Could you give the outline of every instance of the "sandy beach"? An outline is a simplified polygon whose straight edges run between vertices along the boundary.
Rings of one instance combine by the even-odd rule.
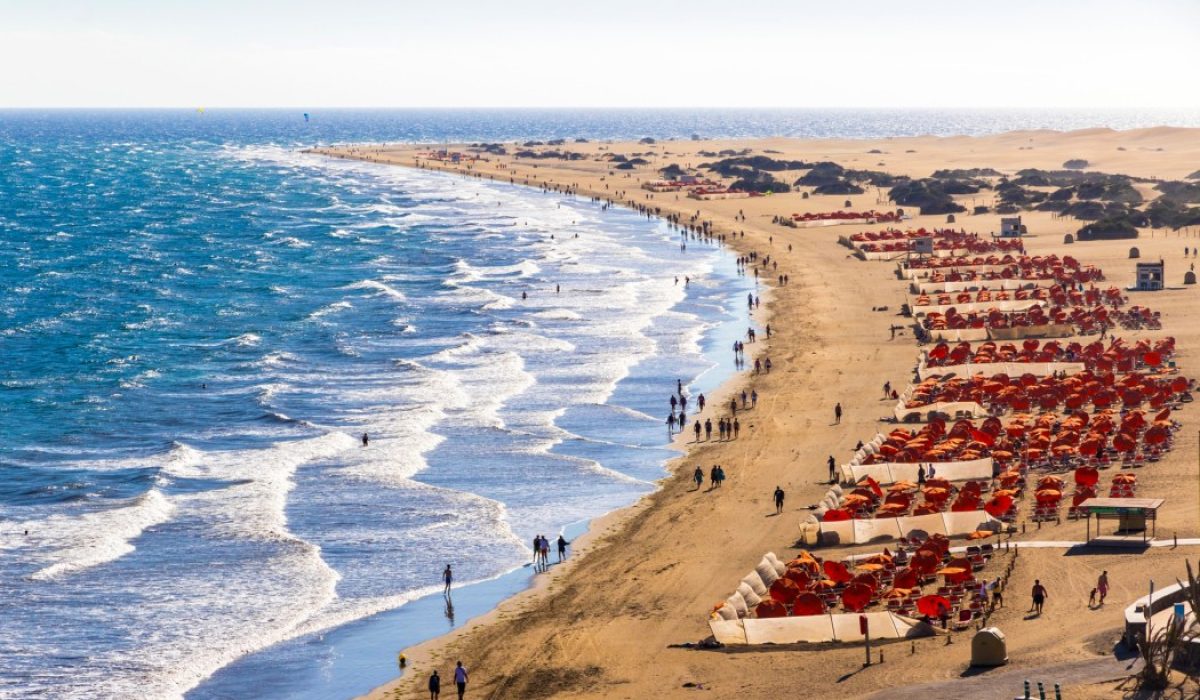
[[[439,170],[596,198],[689,223],[707,222],[739,254],[767,257],[779,266],[761,272],[762,305],[755,317],[773,331],[747,347],[749,355],[772,360],[770,373],[739,373],[708,403],[718,407],[743,390],[759,393],[758,407],[739,414],[742,432],[738,440],[693,442],[690,430],[677,438],[687,451],[654,494],[593,524],[568,562],[539,577],[534,587],[460,630],[407,651],[411,671],[368,698],[424,698],[427,673],[436,667],[449,680],[456,659],[472,670],[467,697],[511,698],[735,697],[777,697],[813,687],[834,698],[961,696],[967,687],[979,697],[1014,697],[1024,677],[1061,683],[1069,697],[1117,697],[1128,663],[1113,657],[1125,606],[1155,582],[1162,587],[1184,576],[1184,560],[1200,554],[1199,546],[1165,546],[1130,552],[1104,550],[1066,556],[1066,546],[1024,547],[1016,559],[1003,606],[989,620],[1007,635],[1010,664],[963,680],[970,654],[970,634],[884,644],[886,662],[863,668],[861,645],[784,645],[701,650],[677,646],[709,637],[708,614],[767,551],[787,561],[799,550],[800,525],[828,489],[826,460],[848,461],[856,443],[892,429],[884,421],[895,402],[882,398],[882,383],[910,384],[918,352],[909,323],[897,313],[912,297],[892,262],[858,260],[837,238],[890,225],[857,223],[791,229],[774,222],[795,213],[896,209],[882,189],[870,187],[862,194],[817,195],[805,187],[761,197],[700,201],[675,192],[649,192],[641,187],[671,163],[687,169],[720,159],[700,152],[732,151],[924,178],[943,168],[991,168],[1010,177],[1023,168],[1060,169],[1068,159],[1085,159],[1089,171],[1178,180],[1200,169],[1200,130],[1157,128],[1132,131],[1016,132],[984,137],[925,137],[864,140],[757,140],[573,143],[527,146],[505,144],[507,155],[469,150],[467,144],[443,148],[475,157],[455,161],[430,159],[428,146],[348,146],[318,150],[329,156]],[[1195,287],[1182,285],[1187,266],[1182,249],[1200,245],[1200,230],[1141,229],[1140,239],[1063,243],[1086,222],[1045,212],[1023,211],[1029,255],[1068,254],[1104,270],[1104,286],[1130,287],[1136,274],[1128,250],[1138,246],[1142,261],[1165,261],[1166,290],[1132,294],[1130,302],[1162,312],[1162,330],[1113,331],[1128,340],[1174,336],[1183,375],[1194,373],[1200,330],[1195,315]],[[1195,407],[1173,415],[1182,424],[1166,457],[1138,473],[1138,495],[1166,499],[1156,527],[1159,540],[1200,537]],[[1078,542],[1085,537],[1084,521],[1029,523],[1024,502],[1012,542]],[[954,197],[968,209],[950,226],[985,236],[1001,229],[991,190]],[[723,464],[729,479],[721,489],[694,489],[692,468]],[[1107,605],[1092,610],[1087,595],[1103,569],[1113,582]],[[1035,577],[1050,591],[1045,614],[1031,619],[1029,591]],[[947,227],[946,214],[914,216],[893,226],[906,229]],[[521,150],[576,152],[578,159],[514,157]],[[879,551],[876,546],[819,548],[824,557]],[[784,512],[776,516],[772,495],[777,486],[788,493]],[[645,164],[618,170],[612,155],[645,159]],[[1150,181],[1134,185],[1147,200],[1158,195]],[[773,172],[789,184],[803,171]],[[846,415],[835,425],[832,407],[840,401]],[[990,213],[971,215],[982,204]]]

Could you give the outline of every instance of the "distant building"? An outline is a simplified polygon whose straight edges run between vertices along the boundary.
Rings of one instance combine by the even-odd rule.
[[[1015,217],[1001,217],[1001,226],[1000,237],[1012,238],[1016,237],[1020,237],[1027,231],[1022,224],[1020,215]]]
[[[1135,289],[1139,291],[1156,291],[1164,289],[1164,262],[1136,263],[1136,282]]]

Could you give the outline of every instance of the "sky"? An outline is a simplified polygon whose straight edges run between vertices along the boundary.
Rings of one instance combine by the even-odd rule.
[[[0,107],[591,107],[1200,108],[1200,0],[936,0],[713,1],[601,0],[593,2],[519,0],[0,0]]]

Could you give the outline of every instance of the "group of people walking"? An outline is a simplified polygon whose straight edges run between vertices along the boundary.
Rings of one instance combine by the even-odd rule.
[[[461,661],[457,661],[454,673],[454,681],[457,691],[457,697],[461,700],[465,697],[466,687],[469,679],[469,675],[466,668]],[[428,689],[430,693],[430,700],[440,700],[441,682],[441,678],[438,671],[434,670],[428,680]]]
[[[710,489],[721,487],[726,477],[724,469],[719,465],[713,465],[709,474],[710,484]],[[701,466],[697,465],[693,473],[693,479],[696,484],[696,490],[701,490],[705,476],[705,472]]]
[[[549,566],[550,540],[539,533],[533,540],[534,563],[535,567],[544,568]],[[558,562],[560,563],[566,558],[567,546],[570,544],[561,533],[556,540]]]
[[[669,399],[671,409],[666,421],[669,437],[673,437],[675,433],[684,431],[687,427],[687,411],[688,398],[683,392],[681,381],[677,381],[677,394],[672,394]],[[733,440],[740,436],[741,425],[737,415],[739,408],[738,395],[731,397],[728,406],[732,416],[718,418],[715,427],[720,441]],[[702,421],[697,418],[692,426],[696,442],[712,440],[714,424],[710,417]],[[757,390],[751,390],[748,394],[744,389],[740,395],[740,410],[756,407],[758,399]],[[698,409],[703,412],[707,401],[702,393],[697,398]]]

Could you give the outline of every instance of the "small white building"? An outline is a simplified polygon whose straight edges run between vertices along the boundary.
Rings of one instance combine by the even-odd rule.
[[[1001,226],[1000,237],[1009,238],[1021,237],[1026,231],[1025,227],[1022,224],[1020,215],[1015,217],[1001,217]]]
[[[1136,263],[1136,282],[1135,289],[1139,291],[1156,291],[1164,289],[1164,262],[1160,260],[1160,262]]]

